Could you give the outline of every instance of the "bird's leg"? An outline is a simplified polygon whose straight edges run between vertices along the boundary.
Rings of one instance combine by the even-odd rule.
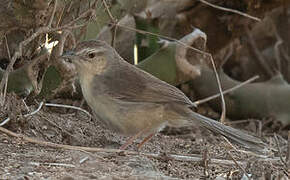
[[[145,131],[146,133],[147,128],[139,132],[133,136],[128,139],[125,144],[124,144],[118,149],[123,150],[124,150],[130,145],[134,142],[133,141],[143,134]]]
[[[148,136],[144,138],[142,142],[138,144],[137,148],[139,149],[137,150],[140,150],[142,145],[143,145],[152,138],[155,134],[152,134],[148,135]]]

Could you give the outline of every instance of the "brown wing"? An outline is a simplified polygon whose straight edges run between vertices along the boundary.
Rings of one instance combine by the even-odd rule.
[[[104,74],[95,78],[94,81],[96,82],[93,84],[97,84],[100,86],[94,88],[102,89],[102,93],[109,94],[113,97],[122,100],[132,102],[144,102],[165,103],[176,102],[190,106],[194,105],[180,90],[175,87],[170,85],[163,81],[162,81],[146,72],[143,71],[132,65],[125,62],[121,62],[116,64],[115,63],[116,68],[111,68]]]

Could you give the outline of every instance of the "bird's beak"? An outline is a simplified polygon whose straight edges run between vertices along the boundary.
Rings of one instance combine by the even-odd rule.
[[[61,56],[64,60],[69,62],[72,63],[76,55],[75,54],[73,51],[68,51],[64,52],[62,56]]]

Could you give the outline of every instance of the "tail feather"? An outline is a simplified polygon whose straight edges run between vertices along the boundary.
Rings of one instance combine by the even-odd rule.
[[[233,128],[229,126],[224,125],[221,123],[201,115],[194,112],[193,113],[192,111],[194,120],[197,120],[201,126],[202,126],[209,130],[224,136],[225,137],[232,142],[236,143],[249,150],[255,152],[259,152],[265,154],[267,151],[266,145],[261,139],[245,133],[239,130]]]

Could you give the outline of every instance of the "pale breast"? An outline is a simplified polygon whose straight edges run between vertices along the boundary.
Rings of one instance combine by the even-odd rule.
[[[101,86],[101,84],[94,84],[93,80],[94,76],[86,75],[83,79],[81,75],[80,77],[80,82],[82,90],[83,95],[86,101],[90,107],[94,112],[100,121],[101,120],[106,127],[115,131],[115,132],[124,133],[123,125],[121,121],[119,119],[120,115],[119,115],[115,112],[118,112],[118,107],[116,103],[114,103],[110,97],[106,95],[101,92],[97,92],[101,89],[94,87],[96,86]]]

